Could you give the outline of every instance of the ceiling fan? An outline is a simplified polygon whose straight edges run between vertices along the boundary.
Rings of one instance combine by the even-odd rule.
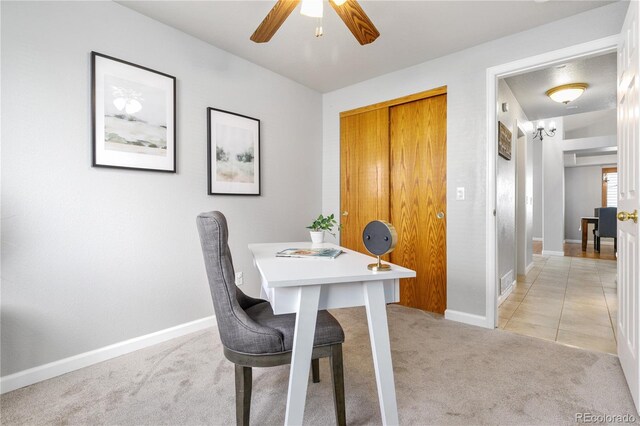
[[[301,1],[303,2],[301,13],[309,16],[322,17],[322,0],[279,0],[264,19],[249,39],[257,43],[264,43],[270,40],[286,19]],[[330,4],[361,45],[365,45],[374,42],[380,34],[374,25],[356,0],[329,0]],[[305,14],[305,7],[307,11]]]

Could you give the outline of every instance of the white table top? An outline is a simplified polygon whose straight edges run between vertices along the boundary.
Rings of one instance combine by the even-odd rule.
[[[268,287],[295,287],[305,285],[328,284],[346,282],[385,280],[403,278],[411,278],[417,276],[415,271],[397,265],[391,264],[391,270],[384,272],[374,272],[367,269],[367,265],[376,262],[376,258],[359,253],[330,243],[314,244],[307,242],[290,242],[282,243],[248,244],[253,254],[256,266],[260,272]],[[299,258],[292,258],[276,257],[276,253],[288,248],[337,248],[345,251],[335,259]]]

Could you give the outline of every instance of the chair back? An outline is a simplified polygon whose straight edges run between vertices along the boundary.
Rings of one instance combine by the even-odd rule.
[[[605,208],[600,208],[599,212],[598,233],[599,237],[616,238],[617,236],[617,208],[613,207],[607,207]]]
[[[224,346],[234,351],[253,354],[282,352],[283,346],[281,334],[274,329],[259,325],[248,316],[244,309],[253,304],[263,302],[246,296],[235,284],[235,273],[231,255],[228,245],[228,230],[226,218],[221,212],[215,211],[200,214],[197,218],[197,223],[212,300],[221,340]]]

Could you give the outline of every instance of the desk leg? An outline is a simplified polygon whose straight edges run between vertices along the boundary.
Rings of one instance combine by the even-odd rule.
[[[383,281],[363,282],[363,289],[374,364],[382,421],[383,425],[399,425],[394,379],[386,311],[386,307]]]
[[[582,251],[586,251],[587,247],[588,233],[588,221],[584,219],[581,219],[582,239]]]
[[[311,359],[321,286],[301,286],[299,290],[299,298],[292,352],[285,421],[285,425],[302,425],[309,377],[309,370]]]

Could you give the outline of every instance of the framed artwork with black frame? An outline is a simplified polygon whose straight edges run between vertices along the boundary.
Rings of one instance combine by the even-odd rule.
[[[214,108],[207,108],[208,162],[208,195],[260,195],[261,190],[260,179],[260,120],[250,117]]]
[[[93,166],[158,171],[176,173],[176,78],[158,71],[95,52],[91,52],[92,64],[92,113],[93,135]]]

